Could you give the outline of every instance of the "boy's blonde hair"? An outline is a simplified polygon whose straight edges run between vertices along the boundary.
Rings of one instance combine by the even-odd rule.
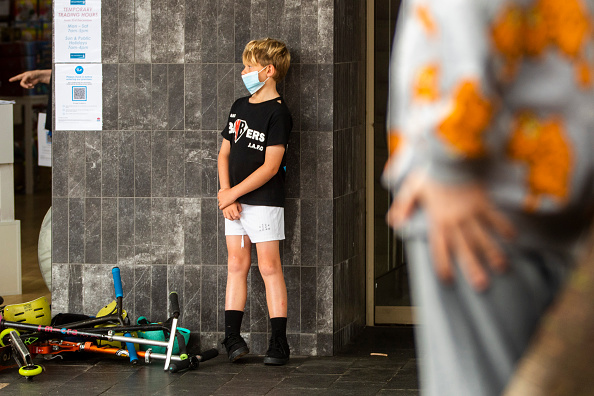
[[[290,54],[285,44],[281,41],[270,38],[263,39],[250,41],[245,47],[242,57],[244,63],[255,64],[257,63],[263,66],[271,64],[275,67],[276,71],[275,75],[272,76],[276,82],[280,82],[286,75],[290,65]]]

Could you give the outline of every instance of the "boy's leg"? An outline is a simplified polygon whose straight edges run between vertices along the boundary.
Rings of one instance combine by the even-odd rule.
[[[279,241],[268,241],[262,242],[256,244],[258,259],[258,267],[265,284],[267,303],[270,317],[287,317],[287,295],[286,286],[282,270],[279,247]]]
[[[226,235],[228,255],[228,273],[226,289],[225,310],[232,310],[243,311],[247,300],[247,278],[251,263],[251,241],[247,235]],[[243,240],[243,248],[242,245],[242,238]]]
[[[235,361],[249,352],[247,345],[240,334],[240,329],[247,297],[247,277],[251,262],[251,243],[247,235],[226,235],[228,254],[228,271],[226,291],[225,312],[225,338],[223,342],[231,362]]]
[[[258,256],[258,266],[265,284],[267,302],[270,318],[272,333],[269,348],[264,360],[264,364],[283,365],[287,363],[289,359],[290,352],[286,336],[287,310],[287,295],[286,286],[282,269],[279,248],[279,240],[256,243],[256,247]]]

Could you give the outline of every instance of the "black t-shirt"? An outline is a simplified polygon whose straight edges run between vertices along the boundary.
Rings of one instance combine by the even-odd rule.
[[[231,108],[227,124],[221,134],[226,139],[230,141],[229,172],[231,188],[240,183],[257,169],[264,164],[267,146],[282,145],[286,148],[292,126],[292,120],[289,110],[281,97],[255,104],[249,102],[249,97],[244,97],[235,101]],[[254,205],[284,207],[285,189],[285,168],[286,150],[278,171],[267,183],[255,190],[237,199],[239,203]]]

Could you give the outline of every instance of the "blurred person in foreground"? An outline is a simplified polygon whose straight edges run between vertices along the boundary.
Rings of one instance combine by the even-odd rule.
[[[402,2],[391,64],[388,133],[391,154],[382,179],[395,198],[388,214],[388,222],[403,233],[409,258],[413,302],[418,306],[416,337],[420,360],[420,378],[422,395],[499,395],[508,383],[542,316],[560,290],[582,244],[582,237],[592,220],[594,154],[594,58],[593,27],[594,3],[589,0],[406,0]]]

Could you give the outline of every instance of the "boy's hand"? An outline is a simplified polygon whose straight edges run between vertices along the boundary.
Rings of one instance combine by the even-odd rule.
[[[229,189],[225,188],[219,190],[218,195],[219,209],[223,210],[224,209],[236,201],[238,197],[236,196],[235,195],[233,188]]]
[[[461,267],[462,272],[470,284],[478,291],[486,290],[489,283],[488,273],[484,267],[484,262],[496,272],[503,272],[507,265],[505,257],[500,247],[494,238],[496,234],[509,238],[513,237],[515,231],[513,226],[491,203],[482,186],[473,183],[461,185],[445,185],[432,180],[425,173],[409,174],[388,213],[388,221],[392,226],[399,227],[413,213],[417,205],[423,206],[429,219],[430,227],[429,238],[435,269],[439,278],[446,283],[454,279],[453,257]]]
[[[236,202],[235,202],[230,205],[222,210],[223,214],[225,218],[232,221],[234,220],[238,220],[240,219],[240,215],[242,211],[242,207],[240,203]]]

